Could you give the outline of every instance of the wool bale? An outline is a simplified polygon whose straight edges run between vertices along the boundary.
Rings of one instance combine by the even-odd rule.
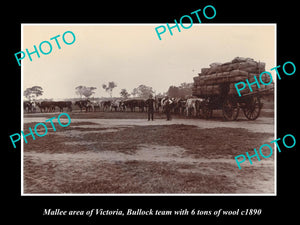
[[[255,61],[251,58],[240,57],[236,57],[231,61],[233,63],[240,62],[251,61]]]
[[[236,82],[246,82],[247,78],[249,83],[253,83],[255,80],[254,75],[259,82],[259,76],[265,69],[265,63],[261,62],[256,62],[251,58],[239,57],[235,57],[232,61],[221,64],[216,62],[210,64],[210,68],[202,68],[199,76],[194,78],[194,86],[193,93],[195,93],[199,96],[216,95],[221,95],[226,93],[231,94],[238,95],[235,87]],[[261,77],[262,82],[269,83],[271,78],[268,74],[263,74]],[[243,93],[249,93],[250,91],[248,85],[240,92]],[[259,88],[254,83],[251,87],[253,91],[258,91]],[[260,84],[261,88],[266,88],[265,85]]]
[[[241,70],[234,70],[230,71],[230,76],[243,76],[247,77],[249,73],[245,71]]]
[[[220,66],[221,64],[222,66],[222,63],[214,62],[216,63],[211,63],[210,66],[211,68]]]
[[[207,74],[207,72],[208,72],[210,68],[203,68],[202,67],[201,72],[203,75]]]
[[[198,77],[193,77],[194,82],[200,81],[198,80],[201,79],[197,76]]]

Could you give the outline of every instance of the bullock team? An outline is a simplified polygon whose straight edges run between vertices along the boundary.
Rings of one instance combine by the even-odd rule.
[[[40,102],[30,101],[24,101],[23,104],[24,110],[27,112],[37,112],[37,108],[41,109],[40,110],[40,112],[54,112],[57,106],[60,112],[63,112],[63,109],[66,108],[70,111],[72,111],[72,102],[70,101],[44,101]]]
[[[69,101],[43,101],[39,102],[31,101],[24,101],[24,111],[29,112],[53,112],[57,109],[61,112],[65,109],[68,111],[72,111],[72,106],[76,106],[79,107],[80,111],[90,112],[103,111],[115,111],[124,112],[128,111],[133,112],[143,112],[147,111],[149,107],[147,104],[148,101],[143,99],[128,99],[124,100],[120,99],[110,100],[104,100],[96,101],[86,99],[88,100],[81,100],[73,102]],[[182,98],[156,97],[154,99],[154,112],[166,112],[168,110],[174,114],[190,116],[200,116],[200,110],[202,106],[204,99],[191,97],[187,99]]]

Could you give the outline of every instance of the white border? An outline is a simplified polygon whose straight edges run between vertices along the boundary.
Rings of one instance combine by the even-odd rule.
[[[23,91],[24,93],[23,86],[23,63],[21,63],[21,130],[24,130],[24,126],[23,119],[24,115],[23,106]],[[21,196],[26,195],[24,194],[24,190],[23,179],[24,181],[23,173],[23,169],[24,163],[23,165],[24,155],[24,147],[23,149],[24,143],[22,139],[20,140],[21,142]],[[21,49],[24,49],[23,40],[23,24],[21,24]]]
[[[273,80],[275,81],[274,84],[275,88],[274,92],[274,104],[275,108],[274,113],[274,140],[277,139],[277,75],[276,77],[275,75],[276,79]],[[274,196],[277,196],[277,151],[274,151],[274,156],[274,160],[276,164],[276,166],[274,166]],[[275,22],[275,38],[274,45],[275,53],[275,57],[274,62],[275,60],[275,64],[274,66],[278,65],[277,62],[277,25]],[[274,150],[278,147],[276,145],[274,142]]]
[[[90,193],[82,194],[51,194],[53,193],[45,194],[28,194],[24,193],[23,174],[23,165],[24,153],[23,149],[24,145],[23,141],[21,141],[21,196],[277,196],[277,151],[274,151],[274,193],[264,194],[251,193],[239,194],[232,193],[228,194],[159,194],[161,193],[153,194],[117,194],[113,193],[109,194],[88,194]],[[128,24],[108,23],[94,23],[72,23],[66,24],[58,23],[60,24],[50,23],[33,24],[31,23],[21,23],[21,49],[23,49],[23,27],[27,25],[30,26],[156,26],[162,24],[154,24],[132,23]],[[271,26],[273,25],[275,29],[275,40],[274,45],[275,53],[274,57],[275,65],[277,65],[277,23],[232,23],[220,24],[216,23],[206,24],[200,23],[202,24],[194,24],[197,26]],[[277,84],[276,79],[274,83],[275,88],[274,101],[275,106],[274,115],[274,140],[277,139]],[[24,127],[23,122],[24,111],[23,113],[23,65],[21,62],[21,131]],[[274,142],[274,149],[276,149],[276,146]]]

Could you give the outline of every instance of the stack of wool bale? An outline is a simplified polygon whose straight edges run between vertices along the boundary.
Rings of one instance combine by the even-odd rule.
[[[210,64],[210,68],[202,68],[200,73],[194,79],[193,95],[200,97],[203,97],[213,95],[219,95],[228,94],[237,95],[237,91],[234,85],[238,82],[245,82],[247,86],[239,92],[242,94],[249,93],[250,91],[245,79],[248,79],[249,83],[255,82],[255,75],[260,85],[260,90],[256,84],[251,85],[253,92],[264,89],[268,86],[260,84],[259,76],[265,69],[265,63],[261,62],[257,62],[250,58],[236,57],[231,61],[223,64],[219,63],[214,63]],[[265,83],[269,83],[271,78],[268,74],[263,74],[261,79]],[[241,89],[242,85],[239,86]]]

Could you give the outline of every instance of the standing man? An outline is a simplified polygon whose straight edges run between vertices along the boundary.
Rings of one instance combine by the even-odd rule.
[[[155,100],[154,100],[152,95],[150,94],[148,99],[146,100],[146,104],[148,111],[148,121],[150,121],[150,116],[152,121],[153,121],[154,109]]]

